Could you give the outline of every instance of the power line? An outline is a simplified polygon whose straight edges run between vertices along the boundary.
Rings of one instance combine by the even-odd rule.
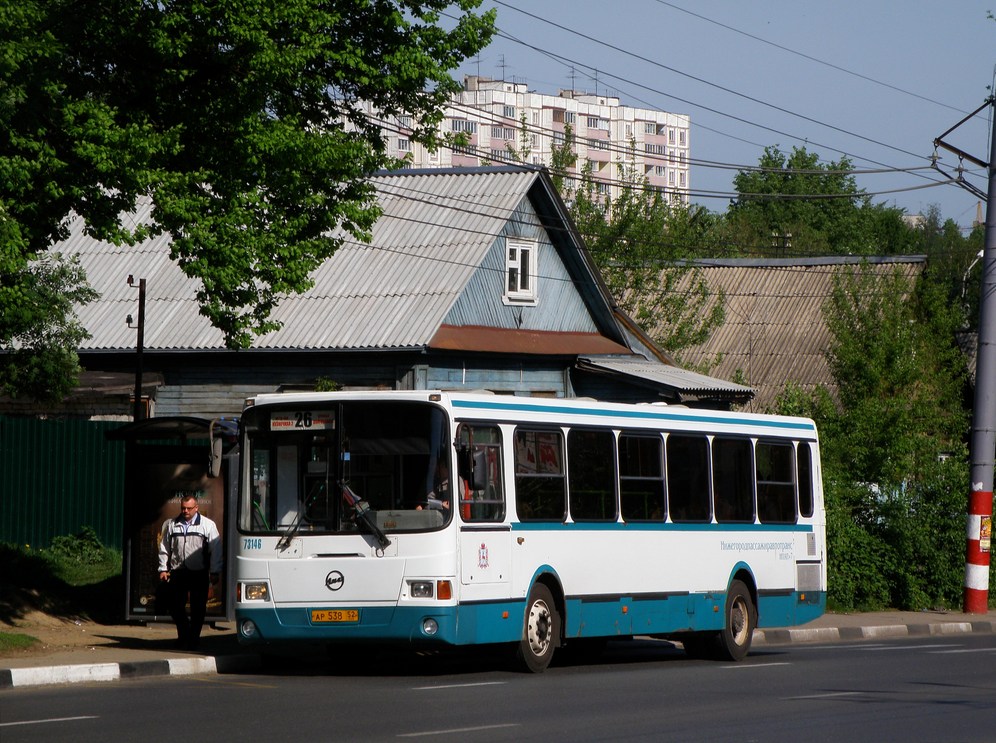
[[[493,0],[497,4],[602,46],[641,61],[749,101],[798,118],[803,120],[888,149],[918,158],[922,156],[897,147],[818,120],[707,80],[690,74],[601,40],[517,7],[503,0]]]
[[[879,80],[863,74],[776,43],[683,8],[665,0],[654,0],[660,4],[720,27],[778,49],[858,78],[909,96],[961,113],[968,112],[958,108],[922,95]]]
[[[772,168],[756,165],[747,165],[707,160],[689,157],[685,160],[688,164],[711,168],[761,172],[777,172],[789,174],[854,175],[912,173],[916,171],[932,171],[932,165],[898,167],[886,166],[878,168],[836,170],[819,168],[811,169]],[[511,120],[496,113],[473,105],[451,100],[447,105],[452,108],[488,121],[494,126],[509,126]],[[533,124],[527,123],[525,130],[552,137],[564,133],[557,130]],[[677,162],[668,156],[656,153],[643,152],[642,157],[648,161],[667,163]],[[630,154],[631,150],[610,143],[606,150],[620,154]],[[514,126],[521,127],[522,123],[517,121]],[[647,110],[655,111],[659,109],[648,108]],[[574,137],[579,141],[581,137]]]
[[[780,200],[853,200],[920,190],[957,183],[959,179],[932,180],[926,184],[873,191],[860,190],[854,193],[828,194],[754,193],[706,191],[683,188],[671,188],[640,184],[627,180],[602,176],[592,177],[592,182],[637,190],[669,193],[678,196],[687,195],[691,197],[719,199]],[[929,170],[930,166],[906,168],[887,168],[868,170],[779,169],[756,166],[744,166],[742,170],[790,175],[818,175],[887,174],[905,173],[919,175],[919,170]],[[473,150],[471,156],[491,162],[510,165],[524,165],[521,161],[514,158],[511,151],[507,156],[498,155],[494,150],[486,151],[478,147],[464,146],[463,151]],[[378,122],[384,128],[394,133],[405,134],[404,130],[371,116],[371,120]],[[573,182],[586,183],[584,174],[560,173],[562,177]],[[630,150],[608,147],[609,151],[628,154]],[[454,145],[443,142],[440,146],[453,151],[457,151]],[[644,157],[648,160],[657,160],[661,158]],[[513,140],[498,140],[506,143]],[[474,112],[479,110],[467,107]],[[496,119],[504,123],[505,119]]]

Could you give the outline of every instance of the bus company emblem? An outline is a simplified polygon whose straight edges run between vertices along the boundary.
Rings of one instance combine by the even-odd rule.
[[[334,570],[329,572],[325,580],[325,584],[328,589],[332,591],[337,591],[343,587],[344,583],[344,576],[339,570]]]
[[[478,559],[478,564],[479,568],[484,569],[489,568],[489,557],[487,545],[485,543],[481,543],[479,550]]]

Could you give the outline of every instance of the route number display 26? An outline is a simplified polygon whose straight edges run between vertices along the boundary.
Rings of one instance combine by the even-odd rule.
[[[294,411],[281,411],[272,413],[270,419],[270,428],[274,431],[305,430],[330,430],[335,428],[335,411],[296,410]]]

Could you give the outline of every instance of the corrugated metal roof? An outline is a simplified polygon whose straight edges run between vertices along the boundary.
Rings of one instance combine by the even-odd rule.
[[[578,359],[578,366],[582,369],[605,371],[645,380],[654,384],[667,386],[685,395],[712,397],[716,396],[731,397],[744,401],[749,400],[752,394],[751,388],[727,381],[638,356],[627,357],[611,356],[593,356]]]
[[[535,170],[501,168],[459,171],[403,172],[373,176],[383,214],[374,227],[371,244],[348,242],[312,274],[316,286],[304,294],[285,297],[272,315],[284,327],[253,341],[253,349],[349,349],[425,347],[472,274],[538,176]],[[223,335],[200,314],[196,295],[201,282],[188,278],[170,258],[170,239],[163,235],[131,247],[116,247],[84,235],[80,221],[74,220],[69,238],[53,247],[53,252],[78,256],[101,299],[76,311],[92,337],[81,346],[82,351],[134,349],[137,332],[126,324],[127,315],[137,316],[137,279],[147,279],[144,347],[149,350],[203,350],[224,348]],[[149,203],[143,203],[134,216],[135,221],[148,221]],[[136,278],[135,288],[126,284],[129,274]]]
[[[720,363],[709,370],[718,377],[735,378],[740,371],[757,394],[751,406],[762,411],[772,405],[786,383],[793,382],[809,392],[821,384],[833,390],[835,385],[825,357],[831,339],[823,315],[823,308],[833,289],[834,277],[846,272],[856,272],[864,262],[878,275],[884,276],[898,269],[908,278],[918,276],[927,261],[923,256],[891,256],[883,258],[832,257],[819,259],[733,260],[702,261],[698,264],[709,287],[714,292],[723,291],[726,296],[725,322],[704,344],[681,352],[682,359],[687,365],[700,367],[721,355]]]

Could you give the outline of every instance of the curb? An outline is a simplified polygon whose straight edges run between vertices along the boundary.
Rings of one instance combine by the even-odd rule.
[[[263,664],[259,654],[231,655],[110,663],[66,665],[28,668],[0,669],[0,689],[85,682],[103,682],[145,677],[226,674],[260,670]],[[755,630],[751,645],[758,647],[792,644],[821,643],[907,637],[948,636],[973,633],[996,634],[996,621],[967,621],[959,622],[919,623],[845,627],[825,627]]]
[[[235,655],[231,656],[186,658],[112,663],[65,665],[29,668],[0,669],[0,689],[31,686],[87,682],[102,682],[145,677],[218,674],[243,672],[258,670],[262,664],[259,655]]]
[[[868,640],[871,639],[954,635],[972,633],[985,633],[996,634],[996,622],[988,621],[976,621],[972,622],[951,622],[842,627],[755,630],[751,646],[781,645],[785,644]]]

